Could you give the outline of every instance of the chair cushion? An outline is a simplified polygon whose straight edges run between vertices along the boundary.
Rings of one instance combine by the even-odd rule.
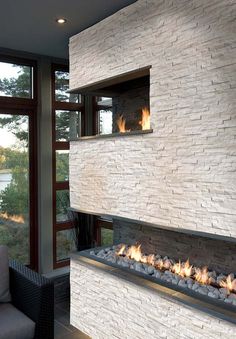
[[[0,306],[0,339],[31,339],[34,337],[35,329],[35,323],[29,318],[10,303],[2,303]]]
[[[9,288],[9,267],[8,250],[7,246],[1,245],[0,246],[0,302],[8,302],[11,300]]]

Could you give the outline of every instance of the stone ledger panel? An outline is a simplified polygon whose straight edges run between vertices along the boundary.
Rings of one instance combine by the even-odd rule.
[[[72,89],[143,67],[151,65],[150,76],[150,98],[151,126],[154,130],[153,134],[98,140],[89,140],[81,142],[71,142],[70,159],[70,183],[71,205],[78,209],[99,213],[111,214],[140,220],[162,225],[236,237],[236,59],[236,42],[235,38],[236,26],[236,1],[220,0],[209,1],[201,0],[174,1],[170,0],[140,0],[70,39],[70,88]]]
[[[180,339],[192,338],[196,339],[217,338],[235,338],[235,326],[227,322],[214,317],[189,306],[184,305],[175,301],[171,301],[157,293],[116,276],[73,258],[71,264],[71,324],[84,332],[93,338],[100,339],[126,338],[133,339],[153,339],[157,338]]]

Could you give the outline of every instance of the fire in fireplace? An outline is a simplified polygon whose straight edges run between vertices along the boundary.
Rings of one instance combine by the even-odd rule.
[[[141,109],[141,120],[139,121],[137,121],[137,126],[134,126],[134,128],[138,129],[139,125],[141,126],[141,130],[150,130],[150,112],[148,108],[146,107],[145,107]],[[117,120],[117,124],[119,133],[126,133],[131,131],[131,129],[126,129],[126,120],[123,115],[122,113],[118,118]]]
[[[96,101],[98,134],[107,134],[126,133],[142,131],[151,131],[150,122],[150,97],[149,93],[150,89],[150,70],[151,66],[148,66],[135,70],[88,85],[84,87],[76,89],[70,92],[73,93],[90,94],[96,97]]]
[[[188,289],[205,296],[236,306],[236,279],[234,273],[226,275],[220,272],[208,269],[207,266],[203,267],[199,267],[190,264],[189,260],[183,262],[180,260],[176,261],[172,258],[158,254],[146,254],[142,252],[141,244],[137,244],[129,246],[125,244],[120,244],[116,246],[104,248],[97,250],[91,250],[90,254],[104,260],[121,266],[167,282],[174,285],[177,285],[181,288]]]

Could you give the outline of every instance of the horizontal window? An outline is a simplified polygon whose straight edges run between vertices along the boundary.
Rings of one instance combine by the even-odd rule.
[[[60,150],[56,151],[56,181],[68,181],[69,179],[69,150]]]
[[[80,137],[80,125],[81,127],[80,118],[80,112],[75,111],[57,110],[56,111],[56,117],[55,121],[56,125],[55,127],[56,131],[56,141],[67,141],[71,139],[76,139],[79,135]]]
[[[33,68],[29,66],[20,65],[9,63],[4,62],[0,62],[0,96],[15,97],[33,99]]]
[[[96,99],[97,105],[104,106],[112,107],[112,98],[110,97],[96,97]]]

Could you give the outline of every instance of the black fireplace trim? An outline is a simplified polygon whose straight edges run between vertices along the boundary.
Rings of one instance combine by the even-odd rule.
[[[171,283],[145,274],[137,271],[126,268],[114,263],[109,262],[96,256],[90,254],[91,249],[78,252],[71,252],[71,258],[85,263],[102,270],[108,273],[130,282],[148,289],[151,289],[165,297],[169,300],[175,301],[197,309],[203,312],[231,323],[236,324],[236,307],[219,300],[208,297],[189,289],[178,286]],[[106,248],[107,246],[97,247],[96,250],[100,250]]]
[[[143,226],[151,227],[155,227],[160,229],[167,230],[175,232],[182,233],[199,237],[207,238],[224,241],[229,242],[236,243],[236,238],[234,237],[221,235],[210,233],[199,231],[190,230],[186,228],[178,228],[167,226],[160,225],[143,221],[141,220],[136,219],[132,219],[125,217],[118,216],[109,214],[98,213],[92,212],[88,210],[82,210],[71,207],[70,206],[69,210],[75,212],[88,214],[100,217],[110,220],[118,220],[126,222],[128,222],[136,224],[140,224]]]

